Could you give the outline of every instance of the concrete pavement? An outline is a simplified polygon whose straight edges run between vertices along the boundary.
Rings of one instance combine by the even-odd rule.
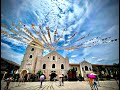
[[[11,82],[9,88],[11,90],[91,90],[91,89],[87,81],[73,81],[69,82],[71,81],[66,81],[64,82],[64,86],[59,86],[59,81],[54,82],[46,81],[48,82],[43,82],[43,85],[41,89],[40,86],[40,82],[30,82],[20,83],[18,87],[18,82]],[[100,81],[99,84],[100,82],[100,87],[99,85],[98,90],[119,90],[119,89],[118,85],[116,81]],[[4,90],[4,88],[6,84],[6,82],[2,82],[1,85],[1,90]]]

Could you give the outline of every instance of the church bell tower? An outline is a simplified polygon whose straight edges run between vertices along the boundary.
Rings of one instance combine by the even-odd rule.
[[[27,73],[35,73],[35,70],[37,62],[37,57],[39,56],[40,57],[41,56],[42,58],[43,51],[44,50],[30,45],[28,45],[26,49],[26,51],[23,58],[23,61],[21,62],[20,71],[21,73],[24,69],[25,71],[26,69]],[[34,43],[34,45],[35,45],[35,44]]]

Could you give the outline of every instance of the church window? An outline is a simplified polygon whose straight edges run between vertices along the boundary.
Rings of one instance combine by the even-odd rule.
[[[55,68],[55,64],[52,64],[52,68]]]
[[[91,71],[91,68],[88,69]]]
[[[30,58],[32,58],[32,55],[30,55]]]
[[[55,56],[53,56],[53,60],[55,60]]]
[[[31,51],[34,51],[34,48],[32,48]]]
[[[49,60],[49,57],[48,58]]]
[[[85,67],[85,71],[88,71],[88,67],[86,65]]]
[[[43,64],[43,69],[46,69],[46,64]]]
[[[61,69],[64,69],[64,65],[62,63],[61,65]]]

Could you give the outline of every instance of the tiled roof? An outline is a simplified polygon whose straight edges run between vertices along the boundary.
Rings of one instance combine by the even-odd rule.
[[[80,64],[68,64],[71,66],[80,66]]]
[[[108,65],[96,64],[92,64],[92,66],[114,66],[112,65]]]

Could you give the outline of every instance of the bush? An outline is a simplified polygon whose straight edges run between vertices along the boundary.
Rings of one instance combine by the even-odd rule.
[[[106,80],[110,80],[112,78],[106,78]]]

